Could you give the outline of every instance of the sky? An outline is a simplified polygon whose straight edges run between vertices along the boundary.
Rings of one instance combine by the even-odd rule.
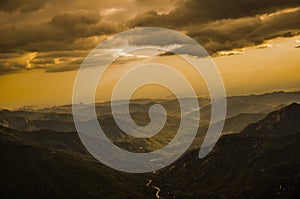
[[[300,0],[288,0],[284,1],[272,0],[265,1],[257,0],[182,0],[168,0],[164,1],[152,0],[132,0],[116,1],[92,0],[88,1],[78,0],[71,1],[61,0],[47,0],[43,1],[21,0],[2,0],[0,4],[0,87],[1,92],[0,101],[0,107],[16,107],[26,105],[36,105],[40,106],[62,104],[70,104],[72,99],[72,90],[77,71],[84,58],[102,41],[120,32],[139,27],[161,27],[176,30],[194,39],[205,48],[216,64],[223,78],[227,94],[232,95],[254,94],[281,90],[288,91],[300,90],[300,47]],[[109,100],[110,90],[121,73],[129,69],[134,65],[144,63],[158,62],[170,65],[182,71],[190,80],[198,95],[207,95],[204,82],[199,79],[186,63],[182,62],[174,54],[166,56],[140,56],[122,57],[110,67],[104,79],[105,84],[97,89],[97,96],[99,100]],[[156,46],[170,46],[180,51],[186,46],[172,43],[173,39],[166,35],[159,40],[150,36],[137,39],[127,38],[130,46],[143,46],[145,40],[157,41]],[[140,92],[140,97],[158,97],[167,96],[171,93],[148,87],[144,92]],[[103,57],[107,56],[108,51],[101,53]],[[194,52],[185,52],[192,56]],[[119,56],[117,49],[113,52]]]

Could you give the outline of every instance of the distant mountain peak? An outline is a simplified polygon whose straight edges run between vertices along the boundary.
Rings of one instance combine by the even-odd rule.
[[[289,105],[280,109],[280,110],[269,113],[265,118],[261,120],[256,123],[248,125],[241,133],[251,135],[255,134],[256,135],[266,136],[269,135],[274,136],[287,135],[295,133],[300,131],[300,104],[294,103],[293,103]]]
[[[299,111],[300,109],[300,104],[299,104],[295,102],[291,104],[281,109],[282,110],[284,110],[297,111],[295,110]]]

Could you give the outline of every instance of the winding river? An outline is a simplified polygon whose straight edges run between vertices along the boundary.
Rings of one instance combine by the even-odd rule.
[[[152,181],[152,179],[150,179],[146,185],[147,187],[151,187],[156,190],[156,195],[155,193],[156,199],[157,199],[161,198],[159,194],[161,190],[160,189],[160,188],[153,185],[151,185]]]

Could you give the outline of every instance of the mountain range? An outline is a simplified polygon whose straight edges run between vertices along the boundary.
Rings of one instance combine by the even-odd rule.
[[[83,146],[75,130],[71,128],[72,118],[67,107],[56,107],[39,110],[17,110],[13,111],[5,110],[0,111],[1,120],[0,135],[0,194],[1,198],[137,198],[279,198],[300,198],[300,105],[294,102],[299,102],[300,93],[276,93],[254,96],[233,97],[228,99],[229,111],[224,127],[223,134],[213,149],[205,158],[199,159],[198,154],[200,145],[197,141],[181,158],[167,167],[152,173],[138,174],[130,174],[114,170],[105,166],[93,158]],[[171,139],[173,134],[169,131],[176,127],[177,116],[174,111],[165,133],[164,140],[149,139],[140,141],[128,138],[120,132],[116,135],[112,134],[108,136],[117,145],[128,150],[135,150],[141,152],[150,151],[160,147]],[[138,119],[137,114],[145,113],[152,102],[140,100],[133,105],[133,118]],[[113,119],[107,110],[107,115],[97,119],[108,129],[114,129]],[[203,122],[199,127],[199,133],[207,129],[207,123]],[[176,106],[174,101],[170,100],[169,108]],[[98,106],[108,110],[107,104],[102,104]],[[200,111],[208,109],[210,105],[206,104]],[[168,100],[160,102],[168,105]],[[148,119],[144,119],[139,123],[145,123]],[[239,102],[237,106],[233,106],[235,102]],[[42,123],[47,125],[41,127]]]

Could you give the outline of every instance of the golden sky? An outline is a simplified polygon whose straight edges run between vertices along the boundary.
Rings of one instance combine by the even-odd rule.
[[[269,92],[281,90],[285,91],[300,90],[300,39],[299,35],[300,31],[300,3],[291,0],[283,1],[271,0],[267,3],[254,3],[258,0],[241,3],[237,0],[236,3],[225,5],[222,0],[207,1],[187,0],[147,1],[135,0],[113,1],[96,0],[88,1],[76,0],[72,2],[55,0],[37,1],[22,0],[24,1],[4,1],[0,3],[0,88],[1,92],[0,101],[0,107],[16,107],[26,105],[38,105],[71,104],[73,85],[77,71],[82,61],[95,46],[108,37],[131,28],[153,26],[173,29],[181,32],[194,39],[204,47],[212,57],[222,75],[226,89],[227,95],[238,95]],[[105,86],[99,87],[97,94],[97,100],[109,100],[109,94],[115,80],[125,71],[136,64],[157,62],[173,66],[179,70],[189,78],[198,95],[207,95],[204,83],[187,64],[173,55],[148,58],[127,60],[121,60],[110,67],[106,74]],[[168,97],[170,93],[149,87],[140,91],[135,97]],[[166,38],[145,38],[157,40],[158,45],[172,45],[166,34]],[[134,40],[130,45],[140,46],[143,40]]]
[[[221,73],[225,86],[228,95],[238,95],[269,92],[281,90],[290,91],[299,90],[300,86],[300,49],[295,47],[300,37],[293,38],[284,38],[271,42],[263,48],[248,48],[239,51],[239,54],[228,56],[218,56],[213,59]],[[1,93],[0,104],[4,107],[12,107],[26,105],[40,105],[67,104],[71,104],[73,85],[77,71],[75,70],[56,73],[48,73],[41,69],[36,69],[17,73],[4,75],[0,76],[0,87]],[[97,92],[98,100],[108,100],[115,81],[109,79],[113,76],[117,78],[127,70],[138,64],[155,62],[172,66],[180,70],[191,81],[193,86],[200,96],[207,94],[204,82],[200,79],[187,63],[177,57],[178,56],[159,56],[149,60],[140,60],[130,61],[125,64],[110,67],[107,74],[103,79],[109,82],[99,87]],[[136,97],[166,97],[171,94],[167,92],[158,92],[152,87],[140,92]]]

